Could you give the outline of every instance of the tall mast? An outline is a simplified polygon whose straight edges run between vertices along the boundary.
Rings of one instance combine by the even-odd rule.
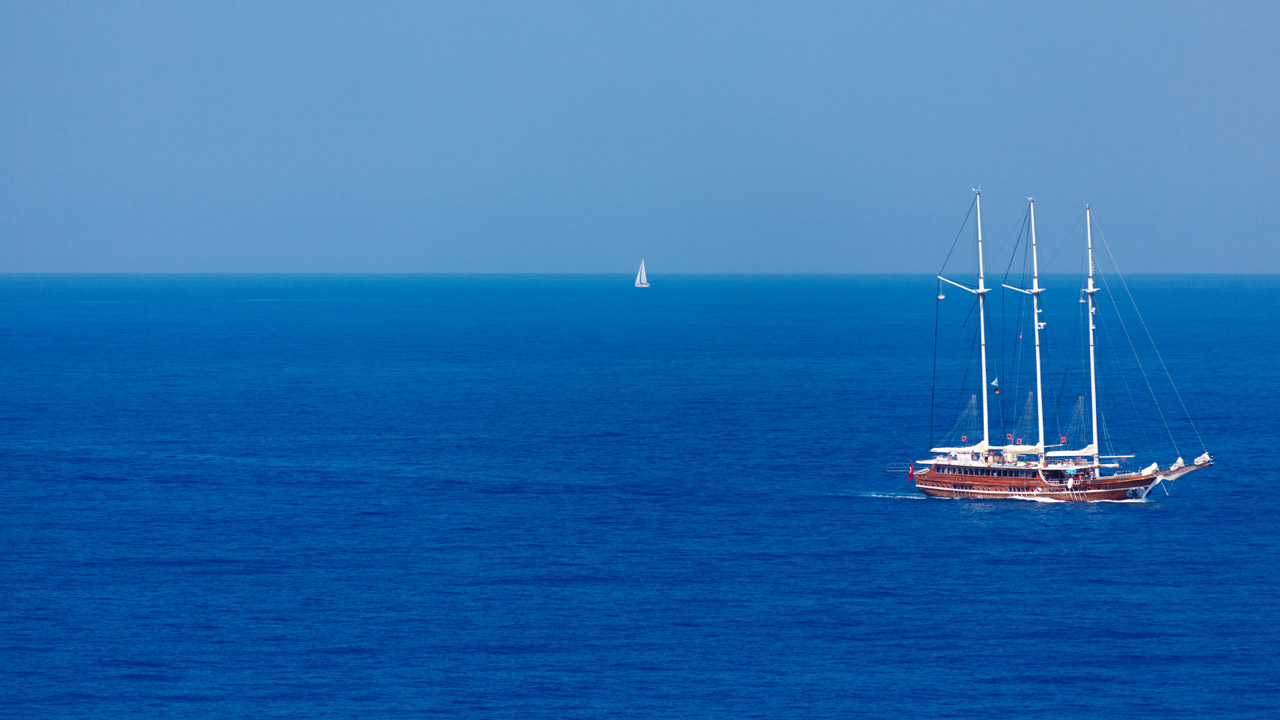
[[[977,211],[978,283],[977,288],[971,288],[938,274],[938,279],[973,294],[978,297],[979,311],[982,379],[983,438],[980,444],[963,448],[934,448],[935,451],[953,452],[958,450],[966,452],[977,451],[985,452],[990,449],[988,392],[987,387],[987,368],[985,322],[985,294],[990,290],[985,285],[985,277],[982,252],[981,212],[980,203],[980,191],[975,189],[975,203]]]
[[[1088,303],[1089,351],[1092,427],[1092,442],[1091,446],[1094,466],[1098,464],[1099,460],[1097,397],[1095,362],[1094,316],[1096,309],[1094,305],[1094,295],[1097,290],[1094,285],[1094,264],[1092,251],[1091,230],[1091,213],[1090,206],[1086,203],[1086,222],[1088,273],[1086,291]]]
[[[1030,206],[1031,238],[1033,265],[1033,279],[1031,293],[1033,304],[1034,335],[1036,370],[1036,388],[1038,433],[1037,452],[1042,458],[1045,451],[1044,424],[1040,342],[1040,329],[1045,325],[1039,320],[1038,295],[1042,290],[1038,283],[1038,264],[1034,209],[1034,198],[1028,198]]]
[[[984,272],[982,250],[982,240],[980,194],[980,190],[974,190],[975,194],[977,225],[978,266],[979,273],[977,293],[979,304],[981,356],[982,386],[983,428],[983,447],[984,451],[989,448],[989,421],[987,375],[987,365],[985,331],[985,318],[984,305],[985,295],[988,291],[984,283]]]

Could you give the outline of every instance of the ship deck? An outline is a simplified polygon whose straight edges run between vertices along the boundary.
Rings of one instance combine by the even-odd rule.
[[[1142,499],[1163,479],[1159,474],[1126,473],[1109,476],[1098,476],[1098,467],[1090,463],[1079,465],[1070,462],[1058,463],[994,463],[990,465],[979,461],[934,461],[929,468],[913,473],[913,481],[920,492],[933,497],[962,498],[988,498],[1056,499],[1080,501]]]

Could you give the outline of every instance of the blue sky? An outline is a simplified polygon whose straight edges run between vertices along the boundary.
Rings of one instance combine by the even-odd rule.
[[[1002,234],[1022,216],[1025,195],[1035,195],[1042,238],[1063,237],[1090,201],[1123,269],[1132,272],[1280,272],[1280,3],[1256,3],[785,3],[638,2],[219,3],[4,2],[0,18],[0,272],[633,272],[642,255],[652,272],[935,272],[979,183],[990,231]]]

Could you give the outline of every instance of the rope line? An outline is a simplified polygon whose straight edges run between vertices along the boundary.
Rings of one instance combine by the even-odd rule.
[[[1106,325],[1099,323],[1098,328],[1112,357],[1116,371],[1116,376],[1119,377],[1124,388],[1126,396],[1134,413],[1136,424],[1141,434],[1145,445],[1149,454],[1154,457],[1155,453],[1140,412],[1137,407],[1135,399],[1119,361],[1115,348],[1115,344],[1110,341],[1110,337]],[[1105,415],[1099,407],[1100,429],[1104,435],[1110,451],[1109,454],[1114,454],[1114,448],[1109,430],[1105,423]]]
[[[1147,387],[1159,416],[1173,446],[1179,456],[1181,453],[1148,377],[1144,367],[1121,314],[1117,311],[1116,318],[1134,355],[1135,361]],[[1102,284],[1112,302],[1113,307],[1118,307],[1104,274],[1099,270],[1097,274],[1102,278]]]
[[[971,203],[965,218],[957,232],[952,245],[938,272],[941,275],[954,251],[963,232],[969,218],[972,214],[977,202],[977,195]]]
[[[1163,370],[1187,420],[1201,445],[1203,451],[1207,453],[1207,448],[1180,394],[1147,326],[1140,312],[1124,277],[1120,271],[1102,231],[1095,220],[1094,225],[1098,228],[1100,237],[1109,257],[1119,276],[1123,287]]]

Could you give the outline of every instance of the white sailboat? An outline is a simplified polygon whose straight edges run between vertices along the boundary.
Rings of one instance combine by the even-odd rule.
[[[642,259],[636,279],[635,284],[636,287],[645,288],[649,287],[650,285],[647,279],[644,262],[644,260]]]

